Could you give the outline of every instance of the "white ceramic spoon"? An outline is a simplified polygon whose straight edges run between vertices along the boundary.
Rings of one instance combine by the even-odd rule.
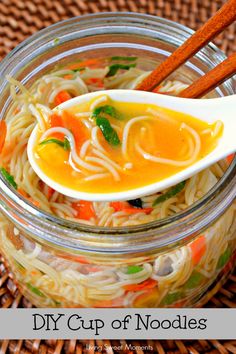
[[[236,95],[219,98],[207,99],[189,99],[135,90],[108,90],[90,93],[72,99],[55,108],[54,110],[61,110],[70,108],[104,94],[115,101],[144,103],[148,103],[188,114],[201,120],[208,123],[213,123],[218,120],[222,121],[224,125],[224,131],[215,149],[206,156],[200,160],[181,171],[163,180],[141,187],[120,192],[108,193],[92,193],[82,192],[62,186],[47,176],[39,167],[33,153],[33,149],[35,145],[37,136],[37,126],[33,131],[28,143],[28,155],[30,163],[36,173],[44,182],[55,190],[65,195],[73,198],[94,201],[106,201],[129,200],[154,193],[163,190],[180,182],[190,177],[230,154],[236,151]]]

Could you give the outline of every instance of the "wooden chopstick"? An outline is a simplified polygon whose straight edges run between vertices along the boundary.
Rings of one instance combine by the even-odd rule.
[[[208,43],[216,36],[220,33],[236,19],[236,0],[229,0],[222,7],[215,15],[211,18],[196,32],[177,49],[162,63],[145,79],[138,85],[136,89],[141,90],[148,91],[152,91],[165,79],[173,72]]]
[[[178,95],[179,97],[192,98],[198,98],[206,94],[212,90],[226,80],[235,74],[236,74],[236,53],[234,53],[225,60],[203,76],[201,77],[188,87],[184,90]]]

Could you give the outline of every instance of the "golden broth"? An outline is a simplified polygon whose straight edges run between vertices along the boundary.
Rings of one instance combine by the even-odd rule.
[[[35,154],[39,167],[49,178],[66,187],[84,192],[96,193],[117,192],[128,190],[148,185],[166,178],[184,169],[193,163],[202,158],[215,148],[218,139],[221,135],[223,130],[222,123],[220,129],[216,129],[216,123],[210,125],[189,115],[147,104],[120,102],[109,100],[109,103],[100,103],[99,107],[105,105],[113,106],[119,114],[119,120],[105,113],[100,114],[108,120],[120,139],[120,145],[114,146],[106,140],[100,128],[97,129],[97,140],[100,145],[100,149],[91,142],[87,148],[85,156],[80,156],[81,148],[86,141],[91,140],[91,129],[86,127],[85,123],[90,124],[92,129],[96,127],[96,119],[84,116],[75,117],[77,113],[90,112],[90,107],[95,99],[62,113],[66,116],[67,122],[71,121],[67,129],[74,131],[77,122],[84,128],[75,130],[76,150],[81,159],[89,164],[104,170],[99,172],[90,171],[75,164],[71,165],[71,153],[55,143],[40,145],[40,133],[38,139],[38,143],[35,148]],[[139,148],[153,156],[178,161],[185,161],[191,159],[196,143],[191,132],[182,127],[182,123],[186,124],[200,139],[201,146],[195,161],[185,166],[174,166],[170,164],[159,163],[146,159]],[[135,117],[144,116],[144,118],[132,123],[125,141],[124,137],[128,124]],[[114,177],[106,167],[105,162],[115,170],[118,177]],[[55,136],[63,140],[63,136],[56,134]],[[95,154],[95,149],[100,155]],[[104,159],[104,165],[100,162]]]

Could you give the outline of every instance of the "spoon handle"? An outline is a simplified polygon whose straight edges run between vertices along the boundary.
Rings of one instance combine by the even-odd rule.
[[[196,32],[188,39],[178,48],[161,64],[145,79],[138,85],[136,89],[146,91],[153,91],[157,85],[158,85],[165,79],[173,72],[214,38],[233,22],[236,18],[236,0],[228,0],[218,12],[211,18]]]
[[[205,95],[226,80],[232,76],[236,73],[236,52],[229,56],[229,57],[206,74],[197,80],[187,88],[181,92],[178,96],[185,98],[197,98],[201,97]]]

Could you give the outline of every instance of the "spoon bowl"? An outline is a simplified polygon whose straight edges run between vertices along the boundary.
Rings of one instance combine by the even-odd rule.
[[[188,114],[204,122],[211,124],[219,120],[224,124],[223,132],[215,148],[208,154],[202,158],[179,172],[157,182],[136,188],[131,188],[125,191],[105,193],[90,193],[68,188],[56,182],[45,174],[40,167],[34,153],[34,148],[37,141],[39,132],[37,125],[31,135],[28,144],[27,150],[30,163],[32,167],[41,180],[55,190],[65,195],[76,199],[80,199],[92,201],[120,201],[133,199],[158,192],[175,185],[201,171],[216,162],[232,153],[236,151],[236,143],[235,134],[236,122],[235,115],[236,95],[225,97],[209,99],[200,99],[200,100],[175,97],[166,95],[135,90],[108,90],[104,91],[99,91],[90,93],[76,97],[65,102],[55,108],[53,112],[59,112],[70,109],[96,98],[105,95],[113,101],[151,104],[159,107],[173,110],[177,112]]]

